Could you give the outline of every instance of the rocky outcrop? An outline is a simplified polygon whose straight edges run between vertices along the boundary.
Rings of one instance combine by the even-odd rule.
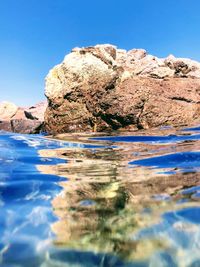
[[[44,131],[44,113],[47,106],[47,102],[42,102],[37,104],[34,106],[28,107],[26,108],[18,107],[14,104],[9,102],[3,102],[1,103],[0,104],[0,130],[8,131],[12,132],[21,133],[28,133],[26,134],[34,133],[38,133],[42,131]]]
[[[176,58],[172,56],[163,59],[150,55],[143,49],[135,49],[128,51],[118,49],[114,46],[110,45],[98,45],[93,47],[79,48],[73,49],[71,53],[67,55],[62,63],[54,67],[49,73],[46,79],[46,88],[45,93],[48,100],[48,106],[45,115],[45,122],[47,131],[55,133],[85,131],[101,131],[121,129],[128,129],[156,127],[162,125],[186,125],[199,121],[200,108],[200,63],[189,59]]]

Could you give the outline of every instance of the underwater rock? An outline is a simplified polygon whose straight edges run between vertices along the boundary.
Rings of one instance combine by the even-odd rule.
[[[149,128],[164,125],[172,125],[176,126],[187,125],[198,122],[200,102],[200,63],[189,59],[177,58],[170,56],[165,59],[158,58],[148,54],[144,49],[133,49],[129,51],[118,49],[112,45],[106,44],[104,45],[97,45],[92,47],[78,48],[73,49],[71,53],[66,56],[63,62],[52,69],[47,76],[45,94],[48,100],[48,106],[45,113],[45,126],[48,132],[54,133],[71,132],[100,131],[105,131],[123,129],[127,130],[141,128]]]

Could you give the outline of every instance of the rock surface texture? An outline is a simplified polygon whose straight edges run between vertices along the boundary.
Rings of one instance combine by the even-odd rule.
[[[3,102],[1,103],[0,104],[0,130],[8,131],[12,132],[21,133],[28,133],[26,134],[34,133],[38,133],[44,130],[44,113],[47,106],[47,102],[42,102],[37,104],[34,106],[26,108],[18,107],[14,104],[9,102]]]
[[[71,53],[67,55],[62,63],[54,67],[49,73],[46,79],[46,86],[45,93],[48,100],[48,105],[45,115],[45,123],[47,131],[53,133],[71,132],[92,131],[103,131],[121,129],[130,130],[130,129],[155,127],[163,125],[173,125],[175,126],[186,125],[199,122],[200,106],[200,63],[189,59],[177,58],[171,55],[166,58],[160,58],[150,55],[143,49],[135,49],[128,51],[123,50],[111,45],[97,45],[93,47],[79,48],[73,49]]]

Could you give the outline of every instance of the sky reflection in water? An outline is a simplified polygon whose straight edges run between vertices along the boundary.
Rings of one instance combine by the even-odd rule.
[[[0,266],[88,266],[185,266],[189,267],[200,266],[199,246],[200,242],[200,207],[199,203],[200,195],[200,137],[198,133],[199,127],[195,127],[178,133],[166,129],[155,135],[150,135],[94,137],[88,139],[84,136],[70,137],[70,142],[55,141],[38,136],[0,133]]]

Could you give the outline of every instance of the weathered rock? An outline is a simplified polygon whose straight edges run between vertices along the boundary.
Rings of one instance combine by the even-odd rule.
[[[200,78],[200,63],[190,59],[184,58],[176,58],[172,55],[169,55],[164,61],[166,65],[174,71],[175,76],[180,77],[187,77],[196,78]]]
[[[97,102],[101,98],[104,93],[115,87],[115,84],[118,77],[118,71],[113,66],[115,55],[115,47],[107,45],[109,46],[87,48],[79,49],[65,57],[64,62],[51,70],[47,78],[47,84],[45,93],[50,103],[47,109],[46,114],[47,126],[48,130],[51,130],[51,124],[59,127],[59,132],[72,131],[84,131],[91,130],[94,125],[93,118],[93,103],[95,98]]]
[[[42,101],[44,102],[40,102],[33,106],[29,107],[25,109],[26,111],[27,112],[31,114],[33,118],[37,119],[41,121],[44,121],[44,114],[47,107],[47,101]]]
[[[48,106],[45,115],[45,122],[47,131],[55,133],[83,131],[101,131],[125,128],[125,129],[154,127],[162,125],[177,125],[190,124],[199,120],[200,106],[200,63],[187,59],[176,59],[171,56],[165,59],[161,59],[147,54],[146,50],[140,49],[134,49],[127,52],[110,45],[98,45],[93,47],[79,48],[73,49],[71,53],[65,57],[63,62],[52,69],[49,73],[46,79],[46,88],[45,93],[48,99]]]
[[[1,130],[20,133],[40,133],[38,132],[44,131],[44,112],[46,108],[47,104],[46,102],[42,102],[38,104],[37,104],[33,107],[24,108],[20,107],[18,107],[14,104],[12,103],[4,102],[0,104],[0,110],[2,110],[2,112],[0,112],[0,130]]]
[[[178,126],[191,124],[199,121],[200,107],[200,94],[199,96],[200,83],[199,79],[170,78],[166,80],[164,79],[161,80],[143,77],[134,77],[134,78],[125,80],[124,82],[119,84],[114,93],[117,94],[120,100],[116,105],[112,105],[110,109],[105,112],[107,114],[111,113],[114,118],[119,110],[123,119],[132,117],[131,124],[128,120],[127,125],[137,125],[137,128],[149,128],[164,125],[173,125]],[[126,124],[121,124],[119,128],[126,127]],[[125,106],[124,103],[131,103]],[[108,97],[109,101],[111,102],[109,95]],[[106,99],[103,100],[105,103]]]
[[[1,102],[0,105],[0,120],[8,120],[12,118],[16,113],[18,109],[18,107],[14,104],[10,102],[8,102],[4,101],[6,102]]]
[[[34,134],[39,133],[43,131],[44,131],[43,122],[42,122],[38,120],[32,120],[26,119],[28,120],[18,119],[13,119],[15,120],[11,120],[11,126],[12,132],[28,134]]]
[[[7,132],[12,132],[11,122],[9,121],[0,121],[0,130],[9,131]]]

